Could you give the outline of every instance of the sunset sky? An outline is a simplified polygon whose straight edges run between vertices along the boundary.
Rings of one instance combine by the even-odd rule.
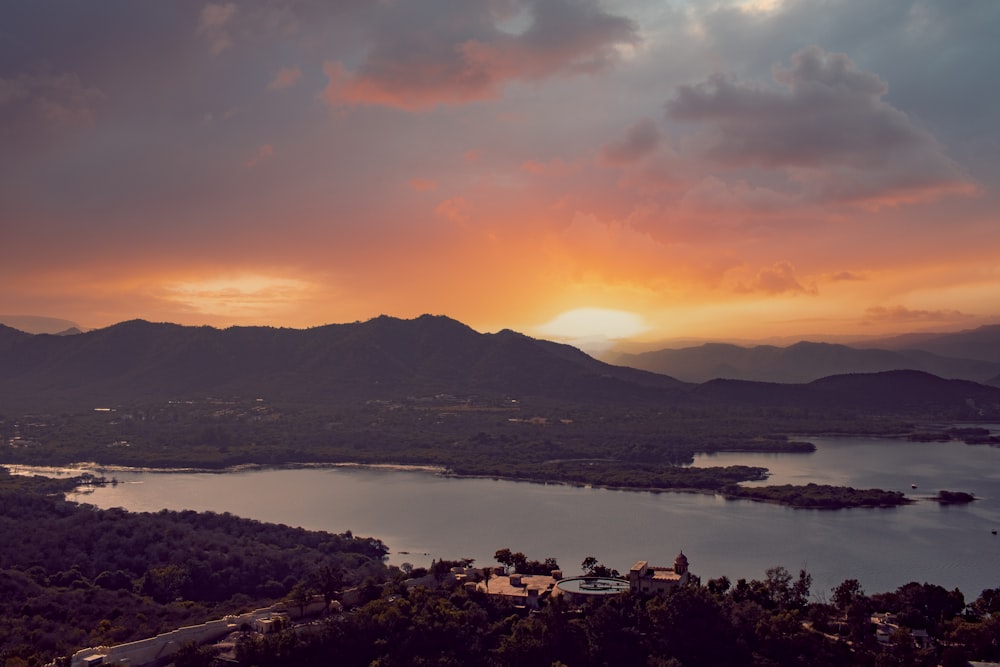
[[[484,332],[508,328],[547,338],[746,338],[957,330],[1000,321],[1000,39],[1000,3],[995,0],[761,0],[757,2],[638,0],[265,0],[256,2],[0,1],[0,314],[60,317],[94,328],[134,318],[185,324],[311,326],[393,315],[446,314]]]

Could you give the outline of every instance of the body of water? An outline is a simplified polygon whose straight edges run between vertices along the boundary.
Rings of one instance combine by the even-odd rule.
[[[223,473],[113,471],[120,483],[70,497],[103,508],[120,506],[136,512],[169,509],[209,510],[313,529],[379,537],[392,549],[391,563],[428,564],[432,558],[472,557],[480,564],[492,563],[494,551],[505,546],[536,559],[556,557],[569,577],[578,573],[581,560],[590,555],[623,573],[638,559],[669,566],[680,549],[689,557],[692,571],[702,577],[763,578],[766,568],[781,564],[794,573],[803,567],[814,576],[813,597],[829,599],[831,589],[847,578],[858,578],[869,593],[892,590],[909,581],[928,582],[962,590],[972,600],[985,588],[1000,587],[1000,537],[990,532],[1000,527],[1000,449],[952,443],[914,443],[866,438],[809,438],[818,448],[813,454],[724,454],[697,457],[696,465],[762,464],[773,472],[769,483],[823,483],[900,490],[919,502],[895,509],[801,510],[747,501],[729,501],[710,494],[632,492],[484,479],[449,478],[427,471],[343,468],[262,469]],[[980,499],[966,506],[942,506],[925,498],[942,489],[972,492]]]

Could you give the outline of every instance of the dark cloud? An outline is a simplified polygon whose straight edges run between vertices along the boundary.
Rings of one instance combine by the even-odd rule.
[[[730,67],[746,73],[758,70],[809,44],[821,44],[832,50],[846,52],[867,69],[878,72],[893,85],[888,99],[895,107],[907,110],[934,130],[935,135],[968,136],[995,131],[995,119],[1000,111],[1000,87],[995,85],[993,68],[986,64],[1000,60],[1000,4],[992,0],[968,0],[958,3],[943,3],[932,0],[826,0],[819,4],[810,0],[785,0],[771,11],[761,12],[713,3],[700,17],[703,37],[715,54]],[[977,104],[964,103],[975,97]]]
[[[535,80],[553,76],[592,73],[606,69],[615,59],[617,46],[637,42],[636,28],[628,19],[604,12],[593,0],[477,0],[457,4],[441,0],[419,3],[384,3],[369,36],[371,43],[357,68],[331,63],[326,67],[330,82],[326,95],[332,104],[354,103],[381,104],[406,108],[426,108],[442,103],[460,103],[496,95],[500,87],[512,79]],[[512,21],[514,26],[519,19],[529,23],[522,31],[502,29]]]
[[[755,166],[771,169],[804,170],[792,175],[812,196],[841,200],[865,200],[922,198],[921,191],[935,195],[943,191],[968,191],[973,188],[962,168],[947,156],[935,139],[901,111],[882,100],[889,87],[877,74],[860,70],[846,54],[827,53],[814,45],[793,55],[791,67],[776,66],[772,73],[777,87],[745,82],[719,73],[698,84],[680,86],[666,105],[669,118],[708,125],[705,153],[713,161],[732,168]]]
[[[601,156],[604,161],[610,164],[624,164],[634,162],[654,151],[660,143],[661,134],[652,119],[644,118],[629,126],[626,130],[625,135],[622,139],[606,144],[602,147]]]
[[[19,190],[22,186],[19,181],[35,170],[34,166],[51,156],[52,150],[61,142],[70,140],[87,131],[94,123],[97,109],[106,98],[102,91],[81,81],[75,73],[67,72],[55,73],[44,72],[40,73],[24,73],[8,78],[0,78],[0,151],[5,157],[0,163],[0,185],[0,198],[10,189]]]

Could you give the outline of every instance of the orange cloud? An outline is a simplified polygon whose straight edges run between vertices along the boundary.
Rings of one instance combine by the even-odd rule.
[[[255,155],[244,163],[247,168],[252,168],[257,166],[270,158],[273,154],[273,148],[271,144],[263,144],[258,149]]]
[[[418,192],[429,191],[435,191],[437,188],[437,183],[433,180],[421,178],[412,178],[408,184],[411,189]]]
[[[456,196],[439,203],[435,210],[438,215],[453,222],[460,223],[466,223],[470,218],[470,206],[462,196]]]
[[[864,320],[868,322],[876,321],[883,322],[889,321],[899,323],[924,322],[951,322],[967,320],[975,316],[955,310],[915,310],[900,306],[875,306],[866,309]]]
[[[815,285],[803,285],[800,281],[792,264],[786,261],[779,261],[769,267],[762,268],[748,281],[738,283],[736,289],[740,292],[760,292],[771,295],[784,294],[805,294],[816,295],[817,291]]]
[[[302,71],[298,66],[291,68],[284,68],[280,69],[273,79],[269,83],[267,88],[273,91],[286,89],[295,85],[302,78]]]

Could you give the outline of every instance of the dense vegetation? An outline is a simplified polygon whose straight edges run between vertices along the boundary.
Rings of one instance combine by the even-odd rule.
[[[384,579],[386,547],[377,539],[323,533],[252,521],[225,514],[185,512],[133,513],[118,509],[102,511],[64,501],[59,491],[80,481],[11,476],[0,467],[0,618],[0,665],[37,664],[85,646],[130,641],[176,627],[262,606],[291,593],[297,585],[339,587],[356,584],[368,577]]]
[[[694,489],[802,506],[839,507],[900,504],[883,492],[808,488],[742,491],[732,485],[765,477],[766,469],[745,467],[688,467],[697,452],[747,451],[806,453],[815,450],[812,444],[787,437],[786,433],[863,433],[895,436],[913,429],[902,418],[796,408],[623,407],[563,404],[541,401],[442,395],[396,401],[368,401],[358,405],[326,408],[277,404],[259,399],[218,399],[119,406],[108,410],[0,418],[0,439],[10,444],[0,448],[0,462],[60,465],[80,461],[133,466],[220,468],[251,463],[270,464],[330,462],[390,463],[436,465],[458,474],[636,489]],[[972,434],[940,431],[944,437],[968,437]]]
[[[899,492],[876,489],[859,490],[848,487],[840,487],[810,483],[804,486],[784,485],[761,487],[731,486],[726,491],[727,496],[737,498],[768,501],[799,508],[820,509],[837,509],[849,507],[894,507],[912,502]]]
[[[397,666],[410,665],[507,667],[530,665],[581,667],[699,667],[850,666],[854,665],[923,667],[964,665],[967,658],[990,659],[1000,657],[1000,589],[988,590],[967,607],[962,593],[931,584],[908,583],[893,592],[867,596],[855,580],[848,580],[832,591],[832,604],[810,601],[811,577],[804,571],[796,577],[781,566],[769,569],[764,579],[731,583],[724,577],[649,598],[627,595],[598,599],[580,609],[571,609],[559,598],[530,615],[483,593],[448,587],[432,590],[389,584],[380,598],[350,612],[273,636],[243,636],[236,645],[237,662],[246,667],[293,665]],[[900,625],[888,644],[879,644],[869,619],[874,610],[893,613]],[[918,648],[911,633],[923,629],[937,641]],[[187,665],[207,665],[210,650],[202,649]]]

